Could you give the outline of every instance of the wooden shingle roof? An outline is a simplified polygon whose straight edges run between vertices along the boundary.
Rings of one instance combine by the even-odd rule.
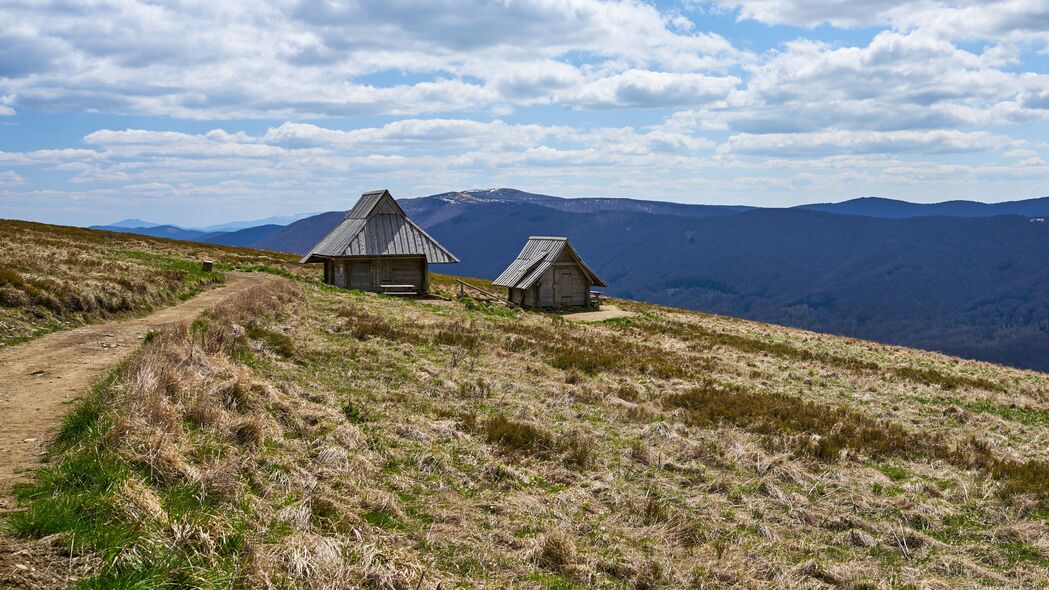
[[[606,283],[583,262],[581,258],[565,237],[532,236],[514,261],[492,283],[498,286],[523,289],[530,288],[554,263],[566,249],[595,286],[607,287]]]
[[[429,264],[456,263],[458,259],[411,220],[387,190],[365,192],[342,221],[307,254],[301,259],[302,263],[319,261],[326,258],[349,256],[385,256],[424,255]]]

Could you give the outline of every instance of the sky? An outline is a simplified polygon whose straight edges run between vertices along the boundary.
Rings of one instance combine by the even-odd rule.
[[[397,198],[487,187],[507,187],[560,196],[613,196],[695,203],[783,206],[875,195],[926,203],[961,198],[992,202],[1049,196],[1049,0],[683,0],[654,2],[579,0],[286,0],[276,1],[0,0],[0,216],[74,225],[103,224],[127,217],[189,226],[349,208],[363,190],[388,187]]]

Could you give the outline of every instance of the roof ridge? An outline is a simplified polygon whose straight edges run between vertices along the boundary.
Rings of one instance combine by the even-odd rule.
[[[412,255],[424,255],[430,264],[460,262],[455,256],[411,219],[387,189],[364,192],[359,200],[341,221],[302,258],[302,262],[316,261],[320,257]],[[388,198],[390,210],[375,211]]]
[[[345,215],[344,219],[364,219],[370,217],[377,206],[387,197],[391,200],[399,212],[400,216],[406,217],[406,214],[389,191],[388,189],[381,189],[364,192],[351,209]]]

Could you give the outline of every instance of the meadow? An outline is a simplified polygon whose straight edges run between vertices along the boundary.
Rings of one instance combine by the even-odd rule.
[[[170,305],[223,282],[225,271],[275,269],[298,273],[297,257],[288,254],[212,245],[181,242],[143,236],[0,219],[0,346],[21,342],[53,331],[99,320],[149,312],[159,306]],[[217,262],[212,272],[203,272],[201,262],[206,259]]]
[[[321,285],[312,270],[288,273],[285,281],[259,287],[189,323],[150,335],[136,354],[71,408],[40,471],[14,492],[19,506],[3,520],[5,533],[51,563],[67,563],[83,587],[463,588],[1034,588],[1049,578],[1049,375],[924,352],[628,301],[614,302],[636,316],[588,324],[458,296],[453,277],[433,276],[434,297],[411,301]],[[191,263],[202,253],[193,246],[159,243],[166,256]]]

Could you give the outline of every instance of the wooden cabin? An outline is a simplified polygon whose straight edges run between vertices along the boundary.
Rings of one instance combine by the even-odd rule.
[[[606,283],[585,264],[566,237],[534,237],[530,238],[518,256],[493,283],[507,288],[510,301],[524,308],[553,308],[568,307],[593,308],[599,305],[598,299],[591,296],[591,288],[596,287],[607,287]]]
[[[338,287],[391,294],[412,295],[428,292],[428,265],[433,264],[456,263],[458,259],[410,219],[389,192],[385,189],[364,193],[345,218],[301,259],[300,263],[324,263],[324,282]]]

